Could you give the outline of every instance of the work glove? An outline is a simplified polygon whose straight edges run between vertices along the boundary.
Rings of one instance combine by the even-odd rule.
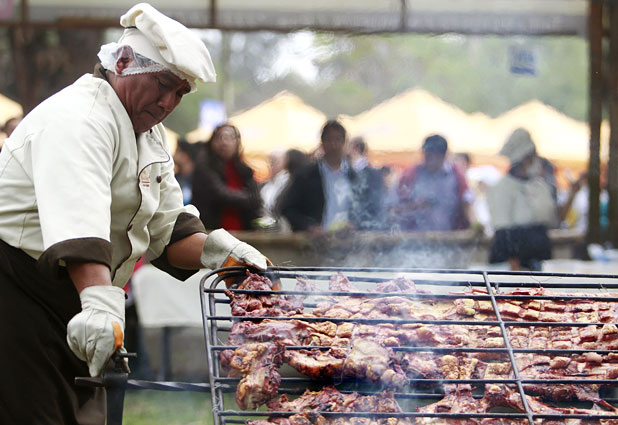
[[[88,364],[90,375],[94,377],[99,376],[106,367],[112,355],[118,350],[122,350],[124,336],[125,316],[125,293],[123,289],[118,287],[105,285],[88,286],[80,292],[82,311],[70,320],[67,326],[67,343],[76,356]]]
[[[273,265],[268,259],[252,246],[239,240],[223,229],[218,229],[211,232],[205,241],[200,259],[202,265],[207,268],[214,269],[225,267],[239,266],[252,267],[264,272],[268,265]],[[235,278],[225,279],[228,288],[235,283]]]

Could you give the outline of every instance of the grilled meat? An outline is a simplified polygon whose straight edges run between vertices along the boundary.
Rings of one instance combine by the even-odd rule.
[[[526,401],[531,412],[539,414],[570,414],[593,415],[615,415],[617,419],[591,420],[582,420],[578,422],[572,420],[574,424],[605,424],[618,425],[618,409],[607,403],[600,404],[610,410],[592,409],[566,408],[552,406],[541,402],[539,398],[526,395]],[[494,385],[486,385],[484,398],[481,403],[487,411],[495,407],[508,407],[513,408],[521,412],[525,412],[521,396],[514,386],[510,385]],[[554,421],[546,420],[542,424],[558,423]]]
[[[448,392],[443,399],[437,402],[418,408],[417,411],[423,413],[484,413],[484,407],[472,396],[472,388],[468,385],[453,386],[452,391]],[[470,418],[462,419],[458,418],[423,417],[421,418],[415,418],[415,424],[447,425],[480,425],[482,419]]]
[[[356,393],[343,394],[332,387],[326,387],[319,391],[313,392],[308,390],[296,399],[291,400],[285,395],[280,396],[279,398],[268,403],[269,411],[288,412],[301,412],[287,418],[270,418],[266,421],[251,421],[248,425],[307,425],[311,424],[320,425],[411,425],[411,421],[405,418],[392,418],[344,417],[330,416],[326,418],[318,413],[323,412],[362,412],[385,413],[400,413],[403,412],[391,393],[385,392],[379,395],[363,395]]]
[[[347,277],[346,277],[341,273],[337,273],[330,278],[329,285],[329,292],[354,292],[358,289],[354,287]]]
[[[310,350],[286,350],[285,355],[285,361],[291,366],[300,372],[308,376],[318,378],[352,378],[363,379],[389,387],[401,388],[407,384],[407,378],[397,363],[393,352],[372,341],[363,339],[354,339],[350,348],[336,347],[323,351],[318,349]]]
[[[241,409],[251,409],[256,408],[277,395],[281,379],[278,369],[282,363],[284,347],[280,344],[270,343],[254,343],[244,345],[238,348],[231,353],[227,352],[222,358],[229,369],[228,377],[237,377],[242,376],[236,391],[236,402]]]
[[[261,295],[246,294],[244,293],[236,294],[226,289],[225,293],[231,300],[230,304],[232,315],[236,316],[269,317],[287,316],[303,312],[303,308],[302,303],[302,299],[290,298],[273,294]],[[253,273],[247,272],[248,277],[236,289],[262,291],[273,291],[272,282],[268,278]]]
[[[467,298],[466,295],[487,295],[485,290],[475,289],[470,292],[461,293],[462,298],[452,299],[439,298],[379,297],[333,297],[330,301],[318,306],[309,316],[314,317],[359,318],[385,318],[428,319],[445,320],[450,319],[495,320],[493,307],[490,300],[478,300]],[[567,300],[528,299],[524,300],[510,299],[498,299],[497,303],[503,320],[521,321],[613,323],[618,322],[618,302],[591,301],[587,299],[590,294],[578,293],[558,293],[542,288],[514,290],[501,295],[554,296],[577,297]],[[242,297],[238,295],[234,297],[239,307],[233,315],[244,316],[243,312],[260,310],[254,299],[258,299],[265,310],[282,301],[281,311],[285,316],[302,313],[302,306],[278,295]],[[417,289],[412,281],[402,278],[398,278],[377,285],[375,289],[368,292],[381,293],[409,293],[427,294],[428,292]],[[346,277],[339,273],[330,278],[329,290],[335,292],[353,292],[358,291]],[[272,289],[269,279],[248,272],[248,277],[238,289]],[[605,329],[604,341],[614,341],[616,345],[612,349],[618,349],[618,328]],[[308,289],[307,282],[302,281],[298,284],[301,288]],[[583,334],[583,343],[592,336]],[[264,300],[270,297],[276,301]],[[259,316],[267,315],[254,313]],[[290,304],[283,303],[288,300]]]
[[[289,412],[318,409],[325,412],[402,412],[392,393],[384,392],[379,395],[372,395],[368,396],[355,393],[341,393],[333,387],[325,387],[319,391],[312,391],[306,390],[304,394],[293,400],[289,400],[287,396],[283,395],[267,404],[269,410]]]
[[[524,413],[525,411],[520,394],[513,386],[505,385],[487,385],[484,397],[480,400],[476,400],[472,393],[472,388],[468,385],[453,386],[452,391],[446,393],[442,400],[417,409],[421,413],[476,413],[481,414],[490,412],[497,407],[508,407]],[[527,420],[523,419],[485,418],[466,418],[462,419],[454,418],[426,417],[428,418],[416,418],[414,423],[419,424],[444,425],[485,425],[528,424]],[[554,414],[559,415],[568,414],[597,415],[601,414],[614,415],[618,414],[614,408],[608,411],[589,409],[561,408],[542,403],[537,397],[526,396],[527,404],[533,413],[542,414]],[[605,424],[618,425],[618,416],[617,419],[592,420],[580,419],[569,419],[569,424],[578,425],[598,425]],[[537,419],[534,424],[545,425],[555,425],[568,423],[563,420],[547,419]]]
[[[338,345],[333,343],[333,339],[336,335],[337,331],[337,325],[331,322],[326,321],[322,322],[310,322],[292,319],[286,321],[266,319],[258,323],[248,321],[238,322],[233,325],[228,340],[232,345],[239,345],[250,342],[276,341],[286,345],[312,345],[319,346]]]
[[[354,319],[496,320],[491,301],[466,298],[467,292],[460,298],[412,298],[403,296],[373,297],[352,296],[332,297],[310,312],[303,312],[302,297],[258,296],[228,293],[232,301],[232,315],[257,317],[284,316],[289,320],[242,321],[235,323],[230,333],[229,342],[234,345],[271,341],[286,346],[300,345],[322,347],[329,346],[328,350],[287,350],[280,355],[294,368],[311,377],[336,379],[340,377],[356,378],[397,388],[404,386],[408,378],[449,379],[512,379],[514,375],[506,352],[441,354],[428,352],[393,352],[389,347],[407,346],[505,348],[504,339],[499,327],[482,325],[384,324],[357,323]],[[585,349],[591,352],[581,355],[571,355],[514,353],[521,379],[618,379],[618,353],[599,355],[595,350],[618,350],[618,328],[612,323],[618,321],[618,303],[586,300],[587,294],[577,293],[577,300],[517,299],[497,299],[498,307],[503,319],[508,321],[573,322],[606,323],[602,326],[573,327],[559,326],[507,326],[508,336],[513,348],[552,349]],[[599,385],[525,384],[525,391],[551,401],[581,400],[603,405],[607,404],[599,397]],[[371,293],[424,294],[410,280],[399,278],[379,285]],[[329,290],[339,292],[356,292],[355,288],[345,276],[338,274],[331,278]],[[271,289],[268,279],[250,274],[240,288],[260,290]],[[544,289],[515,290],[504,295],[554,296],[560,295]],[[455,390],[462,394],[461,385],[450,385],[444,388],[450,398]],[[232,352],[222,352],[222,363],[231,363]],[[312,290],[305,281],[299,280],[297,290]],[[479,424],[517,423],[521,422],[492,422],[484,418]],[[323,420],[304,416],[294,419],[300,421]],[[328,318],[345,318],[350,322],[330,322]],[[487,294],[482,290],[473,290],[472,294]],[[308,318],[324,319],[318,322],[303,320]],[[276,388],[266,392],[274,396]],[[448,422],[417,422],[438,424]],[[263,403],[265,396],[257,398]]]
[[[317,412],[311,411],[293,415],[289,417],[276,417],[263,420],[249,421],[247,425],[329,425],[329,421]]]

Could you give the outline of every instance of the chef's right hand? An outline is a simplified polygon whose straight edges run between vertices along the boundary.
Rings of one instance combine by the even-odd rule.
[[[262,271],[266,271],[267,267],[273,263],[256,249],[250,245],[239,240],[223,229],[218,229],[211,232],[204,243],[200,259],[202,265],[207,268],[214,269],[225,267],[242,266],[256,269]],[[228,288],[237,283],[238,277],[224,279]]]
[[[108,285],[88,286],[81,291],[80,296],[82,307],[82,311],[73,317],[67,325],[67,343],[76,356],[88,364],[90,375],[95,377],[101,374],[114,352],[122,348],[124,336],[125,316],[125,291],[121,288]]]

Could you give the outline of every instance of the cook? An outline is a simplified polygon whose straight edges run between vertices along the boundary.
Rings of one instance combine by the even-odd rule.
[[[135,264],[142,255],[158,267],[183,280],[203,267],[212,269],[225,265],[246,265],[265,270],[267,259],[256,250],[219,228],[207,235],[194,207],[183,205],[181,189],[174,178],[174,169],[162,121],[173,111],[185,94],[196,91],[196,81],[214,82],[216,74],[208,51],[197,35],[144,2],[133,7],[119,19],[125,29],[118,42],[102,45],[93,75],[88,73],[29,112],[5,143],[0,155],[0,360],[3,372],[0,381],[0,424],[103,424],[105,420],[104,397],[101,390],[75,387],[75,376],[100,375],[123,340],[125,294],[122,288],[130,277]]]

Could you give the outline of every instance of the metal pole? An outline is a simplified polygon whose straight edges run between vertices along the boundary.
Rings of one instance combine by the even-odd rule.
[[[589,197],[589,208],[587,232],[587,243],[597,243],[601,241],[600,220],[600,207],[599,203],[600,193],[600,136],[602,117],[603,93],[603,55],[602,50],[603,30],[602,26],[603,10],[603,3],[599,1],[589,0],[588,25],[589,69],[589,100],[588,121],[590,130],[588,175]]]
[[[161,360],[160,369],[158,375],[158,379],[161,381],[166,381],[171,379],[171,357],[170,352],[171,340],[172,328],[168,326],[162,327],[162,345]]]
[[[607,179],[608,183],[609,203],[609,241],[618,247],[618,4],[610,1],[607,5],[609,13],[609,44],[608,61],[609,65],[608,86],[610,136],[608,172]]]
[[[209,9],[210,22],[209,27],[212,28],[217,28],[217,1],[215,0],[210,0],[210,11]]]

